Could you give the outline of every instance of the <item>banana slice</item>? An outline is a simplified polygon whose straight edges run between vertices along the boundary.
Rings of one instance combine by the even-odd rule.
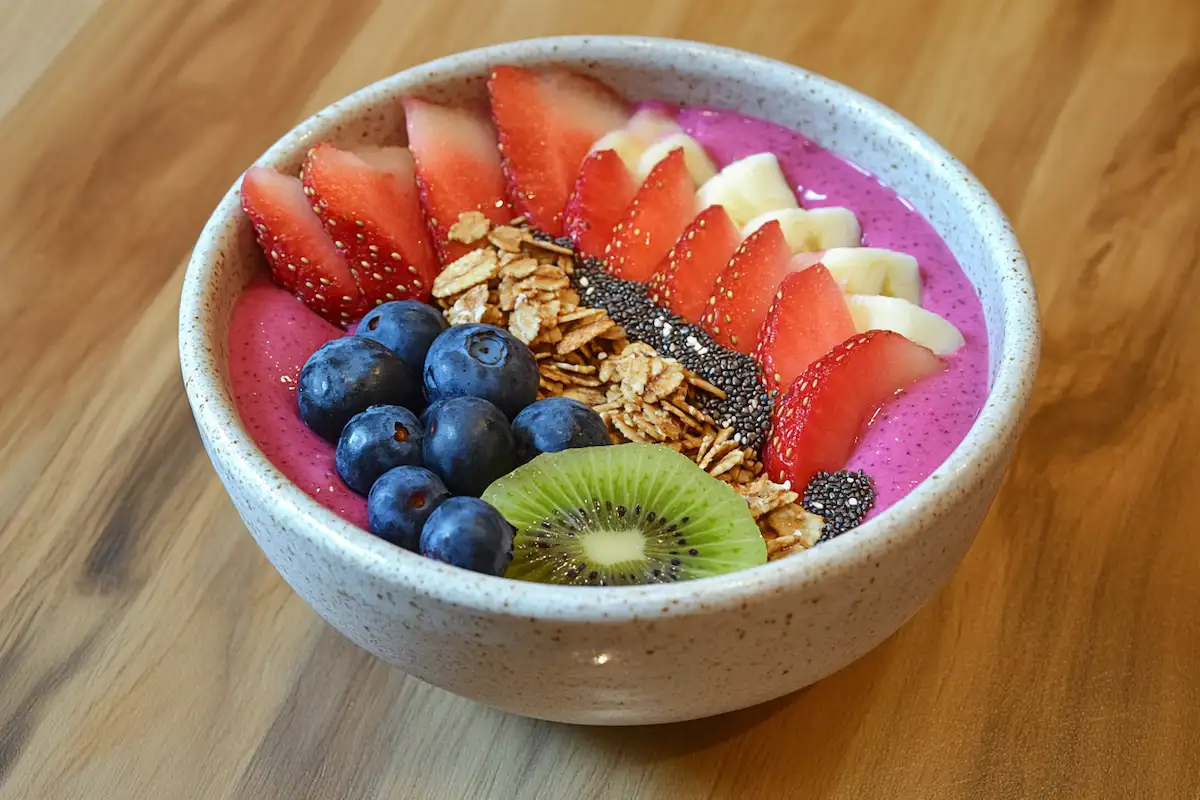
[[[635,113],[627,122],[624,127],[636,138],[647,146],[661,138],[681,131],[680,127],[675,120],[655,108],[643,108]]]
[[[953,354],[966,342],[960,331],[951,323],[938,315],[904,299],[877,295],[846,295],[846,301],[857,331],[886,330],[897,332],[940,355]]]
[[[917,260],[911,255],[881,248],[857,247],[831,248],[820,255],[818,259],[849,294],[882,295],[903,299],[920,306],[921,292],[921,282]]]
[[[884,282],[884,295],[904,299],[916,305],[920,305],[922,286],[917,260],[906,254],[897,254],[903,256],[903,259],[889,261],[887,276]]]
[[[744,238],[770,220],[778,221],[792,253],[804,253],[841,248],[856,248],[861,240],[861,229],[854,213],[848,209],[840,207],[829,207],[812,209],[791,208],[766,212],[750,220],[741,231]]]
[[[805,269],[819,263],[824,265],[846,294],[882,295],[887,274],[886,264],[878,260],[868,259],[857,261],[837,258],[839,253],[851,253],[871,248],[834,248],[826,252],[823,251],[800,253],[793,256],[792,263],[796,269]],[[829,264],[824,263],[827,253],[834,256]]]
[[[623,127],[611,131],[600,138],[591,146],[591,151],[614,150],[631,173],[637,174],[640,160],[644,152],[657,140],[682,131],[673,119],[654,109],[642,109],[634,114]],[[665,157],[668,151],[663,152],[661,157]]]
[[[663,137],[652,144],[641,154],[634,174],[638,182],[644,181],[655,165],[675,149],[682,149],[687,169],[695,184],[699,187],[716,174],[716,167],[700,143],[685,133],[679,132]]]
[[[746,226],[748,222],[768,211],[797,208],[798,203],[779,166],[776,156],[771,153],[757,153],[731,163],[701,185],[697,193],[698,204],[701,209],[714,205],[722,205],[739,228]]]
[[[645,148],[644,143],[626,129],[619,128],[604,135],[592,145],[591,151],[614,150],[631,173],[636,171],[641,155]]]

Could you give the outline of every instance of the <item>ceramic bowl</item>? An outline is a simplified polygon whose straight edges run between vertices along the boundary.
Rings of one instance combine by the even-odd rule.
[[[258,450],[236,414],[228,380],[226,333],[234,301],[251,277],[265,269],[234,185],[212,214],[191,257],[182,294],[179,343],[186,389],[208,455],[247,527],[284,579],[329,623],[366,650],[430,684],[506,711],[551,720],[599,724],[657,723],[703,717],[762,703],[815,682],[866,654],[913,616],[948,579],[973,540],[1008,465],[1028,401],[1038,358],[1037,310],[1028,268],[1007,220],[984,188],[959,162],[907,120],[851,89],[797,67],[738,51],[684,41],[628,37],[569,37],[522,41],[466,52],[403,71],[353,94],[304,121],[270,148],[257,163],[296,172],[308,147],[324,139],[342,143],[403,143],[402,93],[452,101],[481,101],[489,64],[560,65],[597,76],[633,100],[652,98],[730,108],[792,127],[863,166],[911,200],[948,243],[981,296],[989,334],[991,389],[985,406],[965,439],[942,466],[907,496],[860,528],[805,553],[724,577],[652,587],[569,588],[518,582],[462,571],[393,547],[325,510],[282,476]]]

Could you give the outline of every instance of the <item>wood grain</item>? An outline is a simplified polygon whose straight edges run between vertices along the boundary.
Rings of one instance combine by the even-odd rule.
[[[1200,5],[1192,0],[961,0],[763,2],[386,2],[311,0],[300,3],[5,0],[0,5],[0,617],[0,798],[488,798],[493,797],[1196,798],[1200,793],[1200,541],[1188,508],[1200,476],[1200,155]],[[799,63],[876,96],[922,125],[974,168],[1011,215],[1033,264],[1046,321],[1044,366],[1028,432],[989,521],[953,582],[906,627],[859,663],[790,698],[722,718],[655,729],[607,730],[551,725],[503,715],[423,685],[365,655],[324,625],[277,577],[241,525],[205,459],[179,383],[174,330],[182,263],[210,208],[242,168],[299,118],[365,83],[431,57],[510,38],[580,32],[657,34],[712,41]]]

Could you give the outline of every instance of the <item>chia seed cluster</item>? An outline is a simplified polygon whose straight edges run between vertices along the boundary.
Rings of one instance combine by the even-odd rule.
[[[586,306],[602,308],[634,339],[654,347],[660,354],[677,359],[681,364],[724,391],[728,396],[723,400],[703,392],[699,393],[697,404],[721,426],[734,428],[734,438],[744,446],[760,449],[769,429],[772,400],[764,386],[758,365],[749,357],[718,344],[698,326],[661,308],[648,298],[643,284],[616,278],[608,274],[600,263],[593,260],[586,260],[576,265],[571,281]]]
[[[529,231],[534,239],[543,242],[547,242],[566,249],[574,251],[575,244],[569,237],[565,236],[554,237],[536,228],[533,228]]]
[[[824,518],[824,525],[820,541],[831,539],[859,525],[875,503],[876,495],[872,480],[861,470],[854,472],[842,470],[833,473],[821,471],[816,474],[805,489],[802,504],[805,509]]]

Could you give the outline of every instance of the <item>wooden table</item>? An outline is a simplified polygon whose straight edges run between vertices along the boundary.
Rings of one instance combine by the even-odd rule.
[[[1186,507],[1200,489],[1200,326],[1200,6],[1195,0],[696,2],[684,0],[519,3],[200,0],[0,0],[0,718],[0,795],[4,798],[693,798],[1197,797],[1200,792],[1200,529]],[[509,38],[576,32],[628,32],[709,40],[799,63],[876,96],[923,126],[971,166],[1011,214],[1034,267],[1047,329],[1039,392],[1019,455],[987,524],[955,579],[913,621],[866,658],[815,686],[766,706],[706,721],[650,729],[587,729],[509,717],[419,683],[361,652],[322,623],[278,577],[242,527],[203,453],[179,382],[174,325],[183,261],[209,211],[237,173],[298,119],[365,83],[435,56]]]

